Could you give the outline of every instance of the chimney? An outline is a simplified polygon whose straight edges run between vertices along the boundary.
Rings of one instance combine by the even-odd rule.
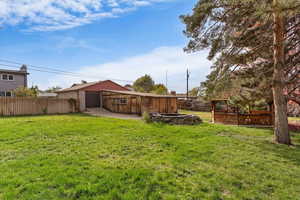
[[[27,72],[27,66],[26,65],[22,65],[20,69],[20,71],[25,72]]]
[[[27,77],[28,73],[27,75],[27,66],[26,65],[22,65],[20,69],[21,72],[24,72],[24,87],[27,88],[28,84]]]
[[[171,95],[175,95],[176,97],[176,91],[171,91]]]

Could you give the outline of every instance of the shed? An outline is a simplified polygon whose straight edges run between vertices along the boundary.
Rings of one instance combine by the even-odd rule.
[[[105,80],[107,81],[101,81],[88,83],[78,84],[74,84],[72,87],[55,92],[58,94],[58,98],[76,99],[77,109],[80,111],[84,111],[87,109],[85,108],[90,108],[101,107],[101,101],[102,103],[101,96],[101,91],[106,90],[128,91],[128,89],[110,80]]]
[[[102,92],[103,102],[103,107],[108,110],[112,112],[120,113],[133,114],[138,114],[140,115],[145,112],[154,113],[153,112],[170,114],[171,113],[178,113],[177,104],[177,97],[173,95],[159,95],[148,93],[144,93],[129,91],[104,90],[103,90]]]

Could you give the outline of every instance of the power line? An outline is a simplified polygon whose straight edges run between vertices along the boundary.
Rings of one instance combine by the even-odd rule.
[[[68,74],[64,74],[52,71],[41,70],[37,69],[27,68],[33,71],[44,72],[48,73],[61,74],[66,76],[79,77],[74,75]],[[0,66],[3,66],[11,68],[18,69],[19,67],[19,66],[4,64],[0,63]]]
[[[77,73],[66,71],[65,71],[53,68],[46,67],[36,66],[28,64],[24,64],[26,65],[34,68],[38,68],[47,69],[53,71],[65,73],[75,74]],[[12,64],[23,65],[23,63],[19,63],[19,62],[12,61],[1,59],[0,58],[0,62],[10,63]]]
[[[83,77],[95,79],[99,79],[100,77],[92,76],[88,76],[83,74],[77,73],[72,72],[58,69],[54,68],[47,67],[43,67],[29,64],[24,64],[30,67],[27,68],[33,71],[35,71],[51,73],[60,74],[67,76],[79,77]],[[0,59],[0,62],[3,62],[12,64],[23,65],[23,63],[18,62],[4,59]],[[108,79],[123,82],[127,82],[131,83],[135,81],[127,80],[117,79],[113,78],[101,77],[102,79]],[[20,66],[14,66],[6,64],[0,64],[0,65],[10,67],[18,68]]]

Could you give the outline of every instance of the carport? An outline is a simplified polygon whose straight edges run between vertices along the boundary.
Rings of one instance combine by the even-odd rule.
[[[97,108],[101,107],[101,96],[100,92],[94,91],[86,91],[85,94],[85,100],[86,108]]]
[[[86,111],[87,108],[100,108],[102,105],[101,91],[106,90],[128,91],[128,89],[112,81],[108,80],[104,81],[102,81],[89,83],[75,84],[71,87],[57,92],[58,96],[56,97],[61,98],[68,99],[72,99],[76,100],[76,107],[78,111],[82,112]]]

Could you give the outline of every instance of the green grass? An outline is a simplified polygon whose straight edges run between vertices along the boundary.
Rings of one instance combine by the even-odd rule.
[[[22,117],[0,119],[0,199],[36,200],[81,199],[134,199],[180,199],[243,199],[251,200],[266,199],[275,200],[300,199],[300,135],[293,134],[293,140],[296,145],[291,147],[272,143],[272,131],[265,129],[254,129],[205,123],[197,126],[173,126],[158,124],[146,124],[141,121],[91,117],[83,115],[63,115],[57,116]]]
[[[300,117],[289,117],[289,122],[299,122],[300,124]]]
[[[178,111],[183,114],[190,114],[199,116],[203,121],[207,122],[211,122],[211,112],[201,112],[195,111],[183,110]]]

